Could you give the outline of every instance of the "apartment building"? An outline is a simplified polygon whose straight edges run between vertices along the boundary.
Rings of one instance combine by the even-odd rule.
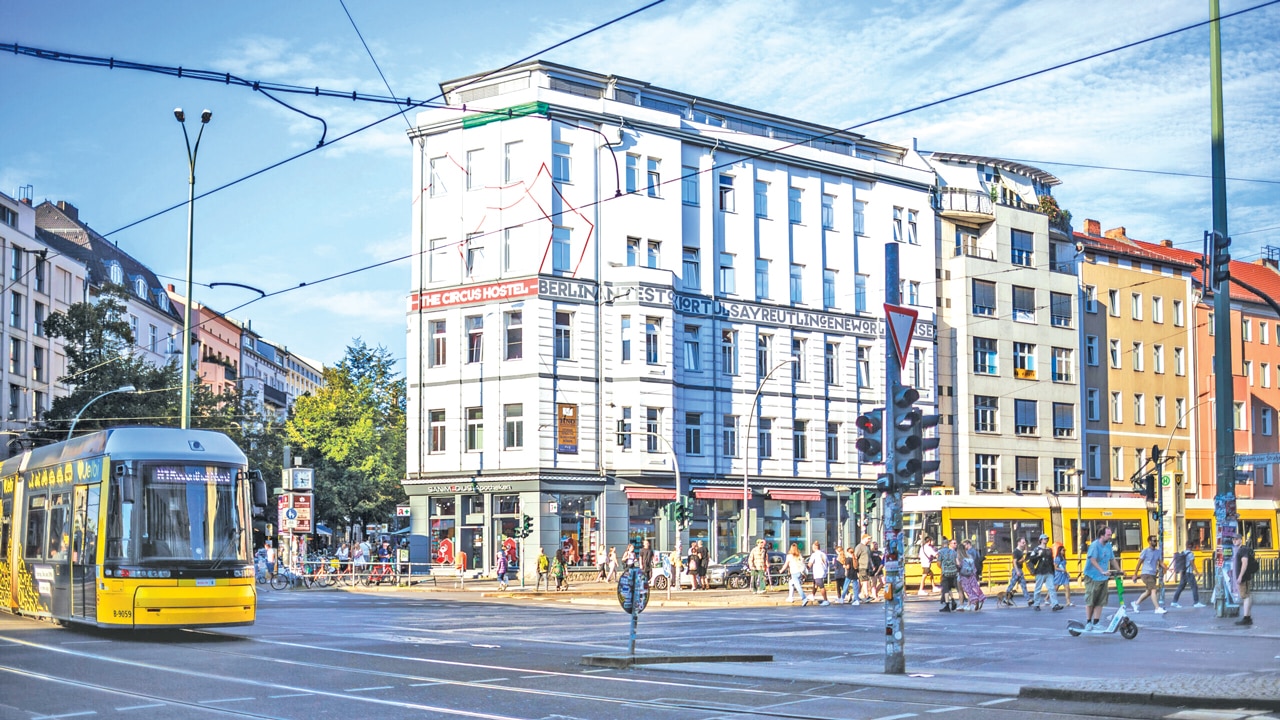
[[[1077,493],[1081,435],[1080,323],[1077,254],[1066,217],[1051,196],[1059,178],[1036,168],[996,158],[935,152],[925,156],[937,173],[938,316],[940,478],[955,494],[1004,493]]]
[[[234,390],[239,380],[241,327],[236,321],[193,299],[191,316],[192,332],[192,356],[197,369],[198,382],[209,386],[215,395]],[[178,315],[183,314],[186,297],[178,293],[171,283],[165,289]]]
[[[679,496],[691,497],[692,521],[685,539],[702,539],[717,558],[742,548],[743,538],[763,538],[776,547],[849,539],[854,533],[839,497],[847,488],[872,486],[879,467],[858,464],[852,420],[862,411],[884,404],[884,246],[896,242],[901,249],[901,299],[921,312],[904,377],[916,381],[925,403],[934,403],[932,171],[914,151],[808,123],[651,86],[639,81],[537,61],[441,84],[449,107],[421,112],[410,135],[414,142],[413,269],[408,309],[408,477],[413,555],[440,559],[458,547],[485,564],[526,514],[535,522],[529,551],[563,549],[576,561],[590,562],[607,548],[642,536],[669,550],[678,537],[663,509]]]

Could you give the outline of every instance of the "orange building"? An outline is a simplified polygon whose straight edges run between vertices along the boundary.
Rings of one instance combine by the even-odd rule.
[[[192,325],[192,356],[197,359],[197,376],[200,382],[210,386],[214,394],[233,390],[240,376],[240,344],[242,331],[239,324],[216,311],[197,302],[193,302]],[[172,284],[167,289],[170,298],[178,312],[182,312],[184,297],[176,292]]]

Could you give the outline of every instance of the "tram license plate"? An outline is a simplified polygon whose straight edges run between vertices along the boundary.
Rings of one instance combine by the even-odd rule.
[[[196,587],[210,587],[215,586],[216,582],[215,579],[209,578],[202,578],[196,580]]]

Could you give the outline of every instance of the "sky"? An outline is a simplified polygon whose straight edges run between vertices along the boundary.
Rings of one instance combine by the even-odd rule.
[[[165,1],[0,0],[0,43],[226,73],[253,80],[372,94],[427,99],[439,93],[439,82],[495,69],[532,54],[547,60],[864,134],[872,139],[930,150],[1000,157],[1038,166],[1063,180],[1054,193],[1079,231],[1088,217],[1136,238],[1198,249],[1211,222],[1210,30],[1203,26],[887,120],[879,118],[1207,21],[1209,0],[951,1],[668,0],[549,52],[541,51],[640,7],[647,1],[459,2],[382,0],[175,3]],[[327,122],[327,146],[196,201],[194,234],[195,300],[249,322],[263,337],[301,355],[334,365],[355,339],[388,349],[404,368],[409,261],[412,171],[406,119],[393,115],[393,105],[280,94],[282,100]],[[204,107],[214,111],[198,150],[197,193],[224,185],[317,146],[322,125],[247,88],[163,75],[53,62],[0,52],[0,190],[12,196],[29,185],[35,202],[64,200],[78,207],[81,219],[180,289],[185,281],[187,152],[172,108],[184,107],[192,134]],[[1236,259],[1255,260],[1266,246],[1280,247],[1280,6],[1275,0],[1222,0],[1222,26],[1224,111],[1229,224]],[[277,293],[263,299],[243,288],[205,286],[230,281]]]

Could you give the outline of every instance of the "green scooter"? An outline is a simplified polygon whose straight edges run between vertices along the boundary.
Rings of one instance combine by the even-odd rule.
[[[1086,630],[1085,624],[1075,620],[1068,621],[1068,631],[1071,636],[1077,637],[1083,634],[1098,634],[1119,632],[1124,639],[1131,640],[1137,637],[1139,628],[1127,614],[1124,600],[1122,576],[1117,573],[1111,573],[1114,578],[1119,602],[1119,608],[1113,616],[1105,629]]]

